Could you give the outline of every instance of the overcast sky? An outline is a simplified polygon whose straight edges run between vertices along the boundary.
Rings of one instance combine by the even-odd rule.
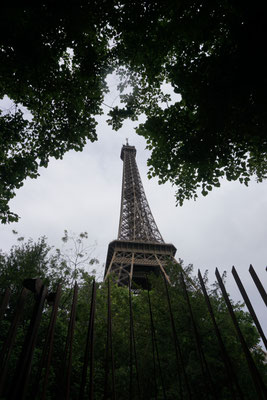
[[[267,262],[267,250],[266,246],[267,228],[267,181],[260,184],[252,182],[248,188],[238,183],[223,181],[221,187],[215,189],[206,197],[200,196],[197,201],[186,201],[183,207],[175,207],[175,190],[170,184],[158,185],[156,178],[148,181],[146,164],[150,153],[146,148],[145,140],[134,132],[134,128],[138,123],[126,122],[120,132],[115,132],[107,125],[104,116],[98,119],[98,142],[88,143],[83,152],[76,153],[72,151],[66,154],[63,160],[51,159],[48,169],[40,169],[40,177],[36,180],[27,180],[11,203],[11,209],[20,215],[20,222],[0,227],[0,248],[7,252],[17,239],[12,233],[12,229],[18,231],[19,235],[36,239],[45,234],[50,244],[60,247],[60,242],[64,229],[78,233],[86,230],[89,235],[89,243],[98,242],[93,255],[100,260],[99,273],[103,273],[108,243],[117,238],[120,206],[122,171],[123,164],[120,158],[121,147],[129,138],[129,143],[137,148],[137,163],[151,210],[165,242],[173,243],[177,249],[176,257],[184,260],[185,264],[193,263],[196,273],[198,268],[203,272],[208,269],[211,283],[215,280],[214,270],[217,266],[221,272],[228,270],[227,289],[235,300],[241,299],[230,272],[231,266],[235,266],[259,315],[261,322],[267,328],[264,318],[266,308],[257,291],[248,271],[249,263],[253,265],[262,282],[266,286],[267,273],[265,269]],[[112,90],[105,100],[106,104],[114,105],[117,94]],[[116,84],[115,78],[110,78],[111,86]]]

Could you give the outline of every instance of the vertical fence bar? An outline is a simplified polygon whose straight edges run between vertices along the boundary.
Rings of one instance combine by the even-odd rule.
[[[130,355],[133,352],[135,364],[136,374],[137,387],[138,393],[138,397],[141,398],[141,394],[140,381],[138,364],[136,348],[135,334],[134,329],[133,315],[132,304],[131,287],[131,283],[132,279],[129,279],[129,301],[130,321]],[[130,387],[131,389],[132,382],[130,382]]]
[[[267,306],[267,294],[263,286],[254,269],[252,265],[250,265],[249,270],[250,273],[257,288],[266,306]]]
[[[157,400],[158,396],[157,379],[156,368],[155,351],[154,335],[152,334],[151,338],[152,340],[152,350],[153,362],[153,366],[154,382],[155,396],[155,400]]]
[[[252,305],[245,289],[236,270],[234,266],[232,268],[232,273],[233,275],[240,292],[243,298],[251,316],[252,317],[256,327],[262,339],[266,349],[267,351],[267,340],[256,314]]]
[[[112,334],[112,322],[111,303],[110,285],[110,281],[108,281],[108,299],[109,317],[109,321],[110,339],[111,356],[112,374],[112,396],[114,400],[116,400],[115,381],[115,374],[114,355],[113,351]]]
[[[226,372],[230,383],[230,389],[232,393],[232,399],[236,399],[235,393],[234,391],[233,384],[235,384],[237,390],[239,395],[240,399],[244,399],[243,393],[242,392],[232,365],[226,349],[223,342],[222,337],[215,318],[208,294],[207,293],[203,279],[199,269],[198,271],[198,276],[200,283],[204,296],[207,306],[208,310],[212,320],[216,336],[217,336],[218,342],[221,349],[222,359],[224,363]]]
[[[9,300],[11,292],[9,288],[6,288],[4,294],[1,304],[0,309],[0,321],[1,321],[4,315],[6,309],[8,305]]]
[[[58,285],[57,290],[55,294],[55,298],[53,302],[53,307],[51,315],[45,344],[40,365],[40,379],[43,366],[45,368],[45,372],[42,387],[41,400],[45,400],[50,367],[52,355],[54,338],[55,328],[56,321],[57,317],[59,302],[61,294],[61,285]],[[39,384],[39,378],[36,383]],[[48,303],[49,301],[49,295],[48,297]],[[37,394],[37,389],[36,392]]]
[[[94,283],[94,295],[92,320],[91,331],[90,351],[90,360],[89,364],[90,368],[89,377],[89,400],[93,400],[94,392],[94,329],[95,317],[96,297],[96,289],[95,280]]]
[[[133,360],[132,362],[133,356],[133,348],[132,321],[132,311],[131,292],[131,275],[130,275],[128,283],[129,293],[129,339],[129,363],[130,368],[129,387],[129,400],[132,400],[132,396],[133,378],[133,365],[132,367]]]
[[[23,393],[22,399],[24,399],[26,395],[26,392],[29,379],[31,370],[31,367],[34,350],[37,337],[38,331],[40,324],[44,305],[47,294],[47,287],[43,286],[41,295],[40,296],[39,304],[36,317],[35,322],[33,329],[33,335],[31,344],[28,355],[28,360],[26,368],[23,379],[22,390],[22,395]]]
[[[183,392],[181,379],[180,372],[180,366],[179,359],[180,359],[182,370],[183,375],[184,375],[186,390],[187,390],[188,398],[191,400],[192,398],[190,387],[187,375],[185,368],[183,359],[180,345],[176,331],[174,319],[171,304],[170,299],[167,282],[163,273],[162,275],[165,286],[165,289],[167,300],[170,317],[172,331],[176,358],[177,370],[179,384],[180,398],[183,399]]]
[[[109,320],[109,306],[106,308],[108,309],[107,314],[107,332],[105,358],[105,368],[104,387],[104,395],[103,400],[106,400],[108,397],[108,390],[109,384],[108,379],[109,381],[109,370],[110,364],[109,357],[110,343],[110,339]],[[107,305],[109,302],[109,295],[107,295]],[[109,285],[109,276],[107,279]]]
[[[66,368],[66,386],[65,399],[68,400],[70,397],[70,382],[71,374],[72,362],[73,342],[75,323],[76,315],[77,303],[78,291],[78,287],[77,282],[75,282],[73,294],[72,304],[67,336],[65,349],[66,363],[67,363]]]
[[[187,304],[189,310],[190,318],[192,322],[193,328],[197,349],[199,355],[199,359],[201,366],[203,376],[205,383],[207,396],[210,397],[210,395],[212,393],[213,398],[215,399],[217,398],[216,393],[216,389],[215,391],[214,385],[209,369],[204,352],[202,347],[201,340],[197,327],[194,317],[189,297],[186,287],[183,275],[184,274],[180,273],[180,277]],[[211,389],[211,393],[210,393],[209,386]]]
[[[160,378],[162,386],[163,394],[163,398],[166,399],[166,393],[164,381],[162,371],[159,355],[156,337],[155,328],[153,318],[149,289],[147,289],[148,300],[149,308],[150,319],[151,329],[152,340],[153,348],[153,359],[155,358],[154,355],[154,349],[155,349],[158,366],[159,370]],[[155,384],[156,382],[156,373],[155,375]]]
[[[112,391],[111,396],[113,400],[116,400],[115,383],[115,375],[114,358],[112,340],[112,322],[111,305],[110,284],[110,280],[108,277],[108,296],[107,301],[108,305],[107,324],[107,332],[106,353],[105,374],[104,395],[104,400],[108,398],[108,388],[109,366],[109,351],[110,353],[111,359],[112,381]]]
[[[6,379],[7,369],[8,364],[12,349],[14,343],[19,322],[22,315],[25,303],[26,297],[29,292],[25,287],[21,291],[16,307],[14,316],[11,324],[5,341],[1,350],[0,363],[0,397],[3,392]]]
[[[267,399],[267,391],[252,357],[244,338],[233,310],[231,303],[229,299],[224,285],[221,277],[217,268],[215,274],[222,292],[225,301],[230,315],[238,336],[246,358],[251,375],[255,388],[257,395],[259,399]]]
[[[82,378],[80,388],[79,399],[82,400],[84,399],[84,395],[86,383],[87,372],[89,360],[90,357],[90,370],[89,375],[90,373],[89,384],[89,399],[92,400],[93,398],[93,363],[94,341],[94,327],[95,311],[95,307],[96,289],[95,280],[93,280],[92,289],[91,299],[90,314],[86,342],[86,346],[85,350],[83,367],[82,372]]]
[[[37,278],[38,279],[30,279],[26,281],[32,286],[32,291],[37,296],[30,323],[24,342],[20,357],[18,361],[15,374],[13,380],[13,385],[11,389],[10,396],[11,399],[19,399],[24,398],[29,378],[31,367],[32,360],[35,344],[40,323],[45,300],[47,295],[47,288],[42,284],[41,280]]]

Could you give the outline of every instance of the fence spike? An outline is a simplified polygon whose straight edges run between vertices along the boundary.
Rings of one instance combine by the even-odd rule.
[[[266,306],[267,306],[267,294],[261,282],[252,265],[250,265],[249,270],[250,273],[257,288]]]
[[[232,268],[232,273],[233,275],[240,292],[244,300],[249,312],[262,339],[266,349],[267,351],[267,340],[256,314],[252,305],[245,289],[236,270],[234,266]]]
[[[257,395],[259,399],[267,399],[267,391],[252,357],[244,338],[235,315],[224,285],[221,277],[217,268],[215,274],[222,292],[225,301],[230,315],[240,341],[243,351],[245,355],[254,385],[256,390]]]

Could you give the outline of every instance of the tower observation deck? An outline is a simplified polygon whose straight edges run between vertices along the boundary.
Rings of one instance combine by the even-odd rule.
[[[136,148],[127,144],[122,147],[121,154],[121,158],[123,162],[123,171],[120,215],[118,235],[118,238],[109,244],[108,249],[105,270],[105,278],[111,274],[120,285],[128,285],[129,281],[146,288],[146,275],[152,272],[158,274],[161,270],[167,278],[165,271],[165,265],[170,260],[175,261],[174,256],[177,249],[171,244],[166,244],[163,239],[156,224],[148,203],[141,180],[136,161]]]

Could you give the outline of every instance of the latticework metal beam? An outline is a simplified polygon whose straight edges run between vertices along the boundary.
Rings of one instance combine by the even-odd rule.
[[[164,243],[163,239],[159,231],[150,209],[144,190],[136,162],[136,150],[134,146],[124,145],[121,152],[121,158],[123,161],[123,171],[122,190],[121,207],[119,228],[118,237],[119,240],[129,240],[149,242],[155,242]]]
[[[115,240],[109,244],[105,272],[105,277],[111,274],[117,283],[121,285],[127,285],[129,281],[133,281],[137,284],[145,288],[147,284],[147,274],[152,272],[158,274],[162,272],[168,281],[168,278],[165,272],[165,268],[168,262],[176,262],[174,256],[176,249],[172,244],[158,243],[149,243],[134,241],[125,241]]]
[[[105,272],[105,278],[111,274],[119,285],[128,285],[128,283],[133,281],[140,286],[146,287],[147,283],[147,275],[151,272],[158,274],[161,272],[168,278],[165,272],[165,266],[171,259],[173,262],[176,249],[172,244],[165,244],[151,212],[144,190],[136,162],[136,147],[127,145],[122,146],[121,157],[123,161],[123,172],[120,219],[118,235],[118,239],[109,244]]]

